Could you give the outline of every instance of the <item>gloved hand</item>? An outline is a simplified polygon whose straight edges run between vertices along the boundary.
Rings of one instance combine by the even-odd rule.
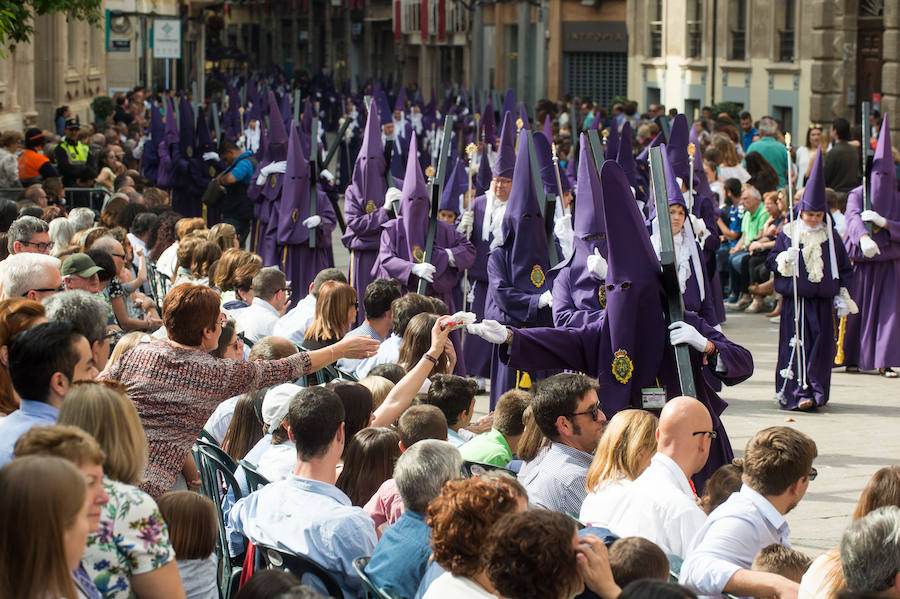
[[[887,223],[886,219],[874,210],[863,210],[861,213],[861,219],[865,222],[870,222],[877,226],[881,228],[885,227]]]
[[[836,310],[838,318],[842,318],[850,314],[857,314],[859,309],[855,301],[850,297],[849,292],[846,287],[841,287],[839,291],[839,295],[834,298],[834,306]]]
[[[385,202],[382,208],[390,214],[393,214],[394,202],[399,202],[402,197],[402,191],[396,187],[392,187],[387,190],[385,198]]]
[[[704,236],[704,234],[709,233],[705,223],[702,219],[697,217],[693,214],[690,214],[691,225],[695,235],[699,238]]]
[[[871,239],[868,235],[865,235],[860,238],[860,248],[866,258],[871,258],[880,253],[880,249],[875,241]]]
[[[794,246],[790,246],[786,251],[788,261],[796,265],[799,261],[800,253],[800,249]]]
[[[333,183],[335,179],[334,175],[329,171],[326,169],[322,169],[319,174],[322,177],[326,179],[329,183]]]
[[[474,222],[474,212],[471,210],[466,210],[463,214],[457,227],[457,231],[468,239],[471,235]]]
[[[218,153],[214,152],[206,152],[202,154],[202,159],[203,161],[214,160],[219,161],[221,160]]]
[[[433,277],[436,270],[435,266],[429,263],[417,263],[412,266],[412,274],[430,283],[433,283]]]
[[[671,324],[668,328],[670,332],[670,342],[673,346],[683,344],[687,344],[694,349],[700,352],[705,352],[708,340],[693,326],[683,321],[678,321]]]
[[[601,255],[598,248],[594,248],[594,253],[588,256],[586,262],[588,271],[596,278],[600,280],[605,280],[608,269],[608,263]]]
[[[552,305],[552,294],[549,290],[542,293],[539,299],[538,308],[544,308]]]
[[[454,254],[450,248],[445,248],[445,251],[448,257],[448,261],[450,266],[454,268],[457,266]]]
[[[478,336],[492,344],[500,344],[505,343],[508,333],[507,327],[494,320],[484,320],[480,323],[467,325],[466,329],[468,333]]]
[[[303,225],[310,229],[312,229],[320,225],[322,221],[321,216],[317,215],[313,215],[302,221]]]

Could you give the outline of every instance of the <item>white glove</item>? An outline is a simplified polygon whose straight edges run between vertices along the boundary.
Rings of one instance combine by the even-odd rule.
[[[302,221],[303,225],[310,229],[312,229],[320,225],[323,219],[318,215],[313,215]]]
[[[594,254],[588,256],[586,261],[588,270],[591,274],[591,275],[600,280],[605,280],[608,268],[608,263],[601,255],[598,248],[594,247]]]
[[[463,214],[457,227],[457,231],[468,239],[470,238],[472,232],[474,221],[474,212],[471,210],[466,210]]]
[[[836,310],[838,318],[842,318],[850,314],[857,314],[859,311],[858,307],[855,301],[850,297],[849,292],[846,287],[840,287],[839,295],[834,298],[834,306]]]
[[[863,210],[861,213],[861,219],[865,222],[870,222],[879,227],[883,228],[887,225],[887,220],[882,216],[873,210]]]
[[[544,308],[552,305],[552,294],[549,290],[542,293],[539,299],[538,308]]]
[[[670,342],[673,346],[683,344],[687,344],[694,349],[700,352],[705,352],[708,340],[693,326],[683,321],[678,321],[671,324],[668,328],[670,332]]]
[[[790,246],[786,251],[787,255],[787,260],[795,265],[798,264],[800,255],[800,249],[794,246]]]
[[[466,329],[468,333],[478,336],[492,344],[501,344],[505,343],[508,333],[507,327],[494,320],[484,320],[480,323],[467,325]]]
[[[402,191],[395,187],[391,187],[386,191],[385,202],[382,208],[386,211],[390,213],[393,211],[393,204],[395,201],[398,202],[402,199]]]
[[[214,152],[206,152],[202,154],[202,159],[203,161],[214,160],[219,161],[221,160],[218,153]]]
[[[866,258],[871,258],[880,253],[880,249],[875,241],[871,239],[868,235],[865,235],[860,238],[860,248]]]
[[[704,234],[709,233],[705,223],[702,219],[697,217],[693,214],[690,214],[691,223],[694,234],[699,238],[704,236]]]
[[[445,248],[445,252],[447,253],[449,264],[451,267],[456,268],[457,264],[456,265],[455,257],[451,249],[449,248]]]
[[[436,268],[435,266],[429,263],[417,263],[412,265],[412,274],[430,283],[433,283],[433,279]]]
[[[329,183],[333,183],[335,179],[334,175],[327,170],[328,169],[324,169],[319,173],[321,177],[325,178]]]

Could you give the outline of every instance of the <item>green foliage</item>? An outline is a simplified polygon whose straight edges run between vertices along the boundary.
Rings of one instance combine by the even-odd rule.
[[[108,96],[98,96],[93,99],[91,106],[98,122],[102,122],[114,113],[114,103],[112,98]]]
[[[722,102],[715,104],[712,108],[712,113],[714,117],[723,112],[727,113],[736,124],[739,119],[739,115],[742,109],[737,105],[731,102]]]
[[[68,18],[85,21],[95,25],[101,21],[103,0],[0,0],[0,46],[9,45],[12,50],[16,44],[29,41],[34,33],[34,21],[36,17],[47,14],[62,13],[66,14]]]
[[[610,100],[609,105],[610,108],[618,103],[623,105],[631,100],[623,95],[616,95]]]

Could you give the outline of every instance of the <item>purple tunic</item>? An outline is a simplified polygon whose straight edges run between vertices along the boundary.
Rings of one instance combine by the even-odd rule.
[[[290,283],[293,298],[302,298],[304,294],[308,292],[309,287],[316,275],[322,270],[334,265],[332,250],[332,235],[337,223],[334,210],[324,191],[318,190],[317,213],[322,219],[322,223],[314,229],[316,236],[316,248],[310,250],[307,237],[307,241],[299,244],[279,245],[279,249],[282,259],[281,266],[286,278]],[[289,206],[285,206],[285,197],[278,212],[283,215]],[[306,229],[302,224],[303,217],[301,214],[296,223],[296,227]]]
[[[474,214],[473,228],[470,240],[475,249],[475,259],[468,271],[468,277],[469,285],[474,287],[474,301],[468,305],[468,311],[475,313],[478,321],[484,320],[485,314],[485,306],[488,285],[487,266],[488,257],[490,250],[490,242],[483,240],[483,220],[487,196],[481,195],[474,199],[470,207]],[[494,347],[486,341],[476,335],[467,335],[464,342],[463,353],[465,357],[467,372],[470,376],[478,376],[486,378],[490,377],[490,365]]]

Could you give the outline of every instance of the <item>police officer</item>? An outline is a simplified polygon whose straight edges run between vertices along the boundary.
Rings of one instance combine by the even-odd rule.
[[[78,136],[80,129],[80,123],[77,119],[68,119],[65,123],[65,137],[60,141],[55,150],[55,156],[58,169],[62,176],[64,187],[90,187],[97,175],[94,159],[90,154],[90,150],[88,146],[78,141]]]

